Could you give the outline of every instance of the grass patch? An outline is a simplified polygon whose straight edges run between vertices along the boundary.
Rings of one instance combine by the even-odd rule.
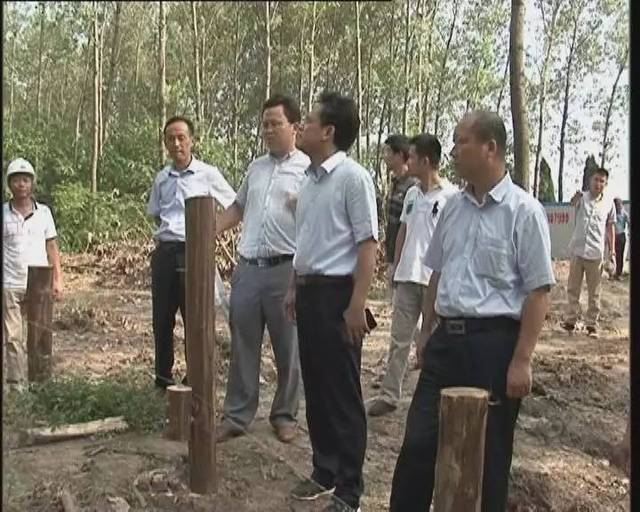
[[[166,403],[163,397],[156,391],[150,378],[141,372],[125,371],[117,375],[98,380],[92,380],[82,374],[55,378],[43,383],[32,384],[29,391],[4,396],[4,413],[3,424],[10,429],[17,429],[45,425],[54,427],[62,424],[87,422],[113,416],[123,416],[133,430],[143,432],[158,431],[162,426],[166,411]]]

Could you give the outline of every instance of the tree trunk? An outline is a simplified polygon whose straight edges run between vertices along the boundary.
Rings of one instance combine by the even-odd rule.
[[[104,106],[103,123],[104,121],[104,143],[106,144],[109,134],[109,123],[111,115],[111,103],[114,86],[115,74],[120,52],[120,25],[122,2],[115,2],[115,8],[114,29],[111,47],[111,57],[109,65],[109,72],[106,86]]]
[[[369,52],[367,66],[367,80],[366,93],[365,116],[365,120],[364,124],[365,128],[366,145],[365,150],[368,160],[370,161],[369,151],[370,149],[370,115],[371,93],[371,74],[372,68],[373,48],[374,44],[370,44],[369,48]]]
[[[8,129],[9,133],[12,133],[14,113],[15,103],[15,68],[16,64],[15,57],[15,52],[17,33],[17,29],[13,27],[12,34],[12,38],[10,56],[11,54],[11,64],[9,67],[9,80],[10,84],[9,101],[8,124]],[[7,12],[7,19],[9,18],[10,4],[6,4]],[[13,10],[15,14],[15,7]]]
[[[163,165],[165,158],[165,149],[163,137],[163,129],[166,118],[166,41],[167,37],[166,26],[166,11],[162,0],[159,0],[159,18],[158,49],[159,101],[158,107],[159,129],[158,150],[159,164]]]
[[[511,103],[514,138],[514,182],[528,192],[530,187],[529,164],[529,144],[527,115],[525,103],[524,86],[524,47],[523,40],[525,9],[524,0],[512,0],[511,9],[510,45],[511,70],[510,75]]]
[[[360,20],[360,2],[355,1],[354,6],[355,4],[356,24],[356,51],[357,65],[356,63],[357,71],[357,101],[358,117],[361,121],[362,91],[362,77],[361,54]],[[356,152],[358,161],[361,159],[361,134],[362,124],[360,121],[356,143]]]
[[[315,46],[316,20],[316,10],[317,8],[316,1],[313,1],[312,8],[312,23],[310,39],[309,71],[308,82],[308,96],[307,109],[310,110],[312,109],[315,85],[314,80],[315,68],[314,70]]]
[[[194,73],[195,87],[196,117],[198,128],[197,132],[202,134],[202,128],[204,121],[202,94],[201,68],[200,63],[199,40],[197,6],[197,2],[191,1],[192,24],[193,36]]]
[[[410,0],[406,0],[405,5],[405,40],[403,66],[404,83],[403,92],[402,128],[402,133],[404,136],[407,132],[407,113],[409,89],[409,53],[410,39],[411,39],[409,31],[410,27]]]
[[[103,60],[105,17],[105,11],[103,10],[103,17],[99,27],[98,35],[99,33],[98,74],[99,72],[98,84],[98,132],[99,136],[98,147],[98,173],[100,169],[104,146],[104,135],[103,112]]]
[[[266,62],[266,76],[265,95],[265,99],[269,98],[271,94],[271,25],[270,2],[266,0],[265,5],[265,40]]]
[[[538,127],[536,148],[534,170],[534,178],[533,193],[534,197],[538,197],[539,184],[540,178],[540,166],[542,146],[542,139],[544,127],[544,110],[546,95],[548,68],[555,37],[555,31],[557,15],[561,2],[558,1],[553,7],[551,20],[547,30],[547,37],[544,58],[541,73],[541,80],[538,110]]]
[[[97,193],[97,171],[99,152],[99,98],[99,89],[100,85],[99,78],[99,44],[98,11],[98,4],[95,0],[93,3],[93,45],[94,53],[94,100],[93,111],[94,115],[93,124],[93,147],[91,167],[91,191],[95,197]]]
[[[612,110],[620,77],[626,67],[626,63],[629,51],[629,48],[627,44],[623,58],[620,63],[615,81],[613,85],[606,112],[603,134],[602,150],[601,155],[600,167],[604,168],[606,161],[606,155],[609,144],[608,139],[608,133],[610,126],[610,122]]]
[[[40,16],[40,25],[38,51],[38,65],[36,89],[36,124],[38,127],[40,123],[41,107],[42,72],[44,45],[44,34],[46,10],[45,2],[39,2]]]
[[[376,168],[376,183],[379,183],[381,178],[380,151],[382,140],[382,135],[384,128],[385,115],[388,108],[389,99],[389,93],[387,92],[384,99],[382,108],[380,116],[378,132],[377,138],[376,155],[375,170]]]
[[[443,57],[440,75],[438,85],[435,110],[434,135],[438,138],[438,131],[441,114],[440,110],[441,106],[443,85],[445,81],[447,68],[446,67],[451,43],[455,29],[455,26],[459,9],[459,0],[454,0],[453,14]]]
[[[78,149],[81,133],[81,121],[86,94],[87,83],[89,75],[91,61],[90,57],[89,48],[87,45],[86,50],[86,63],[81,94],[76,113],[76,117],[74,137],[74,166],[77,165]]]
[[[423,50],[425,26],[425,6],[420,2],[417,13],[419,20],[419,34],[417,38],[418,42],[417,44],[418,48],[418,61],[417,65],[418,75],[416,85],[416,101],[415,126],[419,128],[422,117],[422,91],[423,69]]]
[[[303,93],[304,71],[304,46],[306,35],[306,18],[307,20],[306,9],[303,18],[302,28],[300,31],[299,46],[298,75],[298,104],[301,110],[303,109]]]
[[[563,108],[560,135],[559,160],[558,179],[558,201],[563,202],[563,178],[565,151],[565,146],[566,128],[568,120],[568,111],[570,98],[572,66],[575,53],[577,33],[578,29],[578,18],[576,17],[573,27],[571,43],[567,63],[567,67],[565,73],[565,80]]]
[[[422,104],[421,123],[421,132],[425,132],[426,126],[428,108],[427,106],[430,93],[431,75],[432,53],[432,46],[434,25],[438,4],[439,1],[435,0],[431,14],[427,47],[427,64],[429,70],[427,74],[427,81],[425,85],[424,96]]]
[[[234,66],[233,71],[234,89],[233,112],[233,158],[234,174],[237,170],[238,162],[238,134],[239,100],[238,63],[239,65],[240,51],[240,9],[236,9],[234,48]]]

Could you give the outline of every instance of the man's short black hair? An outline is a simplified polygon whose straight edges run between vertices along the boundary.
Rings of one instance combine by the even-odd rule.
[[[477,110],[470,113],[470,119],[472,120],[471,129],[477,139],[482,142],[487,142],[494,140],[497,146],[499,154],[504,157],[506,153],[507,143],[507,138],[506,129],[503,120],[497,113],[483,110]]]
[[[272,96],[264,102],[262,109],[262,114],[267,109],[279,106],[282,106],[285,116],[290,124],[301,122],[301,115],[300,108],[296,100],[287,95],[277,94]]]
[[[413,145],[418,156],[422,158],[428,158],[432,166],[436,167],[440,164],[442,150],[441,145],[436,136],[428,133],[424,133],[415,136],[410,139],[410,145]]]
[[[322,126],[330,125],[334,126],[335,130],[333,143],[339,150],[346,151],[352,146],[358,136],[359,131],[360,121],[356,104],[352,98],[341,95],[336,92],[323,92],[317,102],[321,104],[320,117],[320,122]]]
[[[178,115],[172,117],[166,121],[163,130],[163,135],[166,135],[167,128],[172,124],[178,122],[184,122],[188,127],[189,134],[192,136],[195,134],[194,125],[192,121],[188,118],[184,116]]]
[[[409,138],[404,135],[400,134],[392,134],[385,140],[385,144],[396,154],[401,152],[406,163],[407,159],[408,161],[410,143]]]
[[[605,176],[608,180],[609,176],[609,171],[603,167],[599,167],[593,171],[592,176],[596,174],[599,174]]]

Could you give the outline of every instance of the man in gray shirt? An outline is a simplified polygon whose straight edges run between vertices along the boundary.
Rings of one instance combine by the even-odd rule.
[[[291,442],[295,436],[300,387],[300,370],[297,339],[295,326],[284,317],[283,300],[287,290],[295,247],[295,208],[298,192],[309,164],[309,157],[295,147],[295,139],[300,120],[300,111],[296,101],[287,96],[275,95],[265,102],[262,113],[263,135],[269,152],[251,163],[234,202],[218,219],[216,229],[219,234],[243,221],[242,234],[238,248],[239,262],[233,274],[230,301],[231,358],[224,409],[224,419],[217,431],[218,443],[243,434],[253,420],[259,403],[259,381],[262,341],[266,324],[274,353],[277,372],[277,387],[271,409],[270,420],[278,438],[283,442]]]
[[[482,494],[482,512],[497,512],[506,510],[508,485],[514,431],[521,399],[532,391],[531,359],[548,308],[550,288],[555,282],[551,260],[549,231],[545,211],[539,202],[512,182],[505,168],[506,132],[503,121],[494,113],[480,111],[467,114],[457,125],[451,154],[456,172],[467,184],[465,189],[450,197],[443,209],[423,262],[433,270],[423,304],[423,323],[419,352],[422,369],[408,414],[404,440],[394,473],[390,503],[391,512],[423,512],[428,510],[432,499],[438,441],[440,392],[443,388],[467,386],[487,389],[491,402],[487,416]]]
[[[360,379],[362,341],[369,328],[366,318],[365,303],[374,272],[378,234],[378,223],[374,185],[370,173],[345,154],[357,138],[360,120],[354,100],[335,93],[324,93],[308,115],[298,144],[312,160],[298,202],[296,216],[296,254],[294,260],[294,271],[285,304],[291,320],[297,319],[301,364],[306,402],[306,412],[313,455],[313,471],[310,479],[302,482],[293,489],[292,496],[297,499],[311,500],[334,491],[333,499],[323,512],[350,512],[358,510],[363,487],[362,468],[366,449],[367,429]]]

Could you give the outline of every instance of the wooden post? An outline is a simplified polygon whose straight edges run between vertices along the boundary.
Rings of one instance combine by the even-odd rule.
[[[166,388],[168,402],[168,419],[169,421],[166,434],[169,439],[180,441],[188,441],[190,434],[191,408],[191,387],[180,385],[173,385]]]
[[[434,512],[453,512],[458,511],[481,512],[481,504],[486,424],[488,409],[488,392],[484,389],[458,387],[442,389],[441,395],[439,426],[438,452],[435,471],[434,498],[433,497]]]
[[[53,308],[52,293],[53,271],[52,266],[29,266],[28,273],[26,297],[27,317],[28,324],[27,331],[28,378],[30,382],[43,381],[51,377],[52,371],[52,326]]]
[[[215,203],[212,197],[194,197],[186,200],[186,317],[187,373],[192,392],[191,430],[189,444],[190,490],[195,493],[207,494],[217,491],[217,480],[215,458],[215,416],[214,407],[216,364],[215,355],[215,305],[214,300]]]

